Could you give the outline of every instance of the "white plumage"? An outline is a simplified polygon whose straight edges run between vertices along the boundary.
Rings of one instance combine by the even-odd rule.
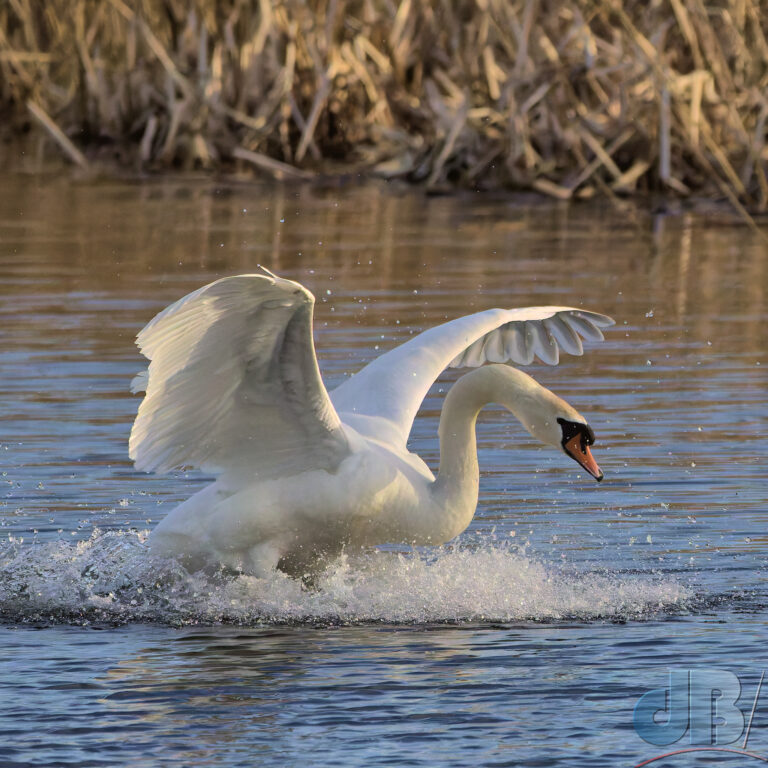
[[[484,403],[497,402],[508,407],[537,438],[554,445],[565,445],[559,419],[590,429],[575,410],[521,372],[506,365],[491,365],[461,378],[448,395],[441,420],[441,467],[437,481],[420,458],[406,451],[406,442],[419,407],[431,384],[446,367],[479,367],[486,363],[558,363],[559,351],[582,355],[581,339],[602,340],[601,328],[614,324],[606,316],[567,307],[537,307],[479,312],[430,329],[372,362],[328,395],[316,361],[312,332],[313,295],[299,284],[270,274],[266,273],[223,278],[186,296],[159,313],[138,335],[137,344],[151,364],[131,382],[133,392],[146,391],[130,435],[130,454],[139,470],[163,472],[186,465],[216,474],[217,481],[178,507],[155,529],[150,540],[155,551],[183,559],[190,568],[219,564],[260,574],[277,565],[296,576],[314,570],[346,545],[355,547],[388,542],[439,543],[455,536],[470,522],[477,502],[477,468],[474,434],[474,419]]]
[[[349,450],[340,422],[324,387],[316,361],[312,335],[313,295],[297,283],[263,275],[245,275],[218,281],[193,292],[158,314],[138,335],[137,345],[150,362],[144,398],[130,436],[130,454],[139,470],[163,472],[188,464],[216,474],[234,470],[255,471],[260,477],[318,469],[332,470]]]

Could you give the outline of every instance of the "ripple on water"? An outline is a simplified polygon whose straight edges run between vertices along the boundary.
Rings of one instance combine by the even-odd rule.
[[[150,621],[174,624],[322,622],[370,622],[409,623],[481,621],[547,621],[567,619],[638,619],[683,610],[694,597],[691,590],[672,577],[603,572],[574,573],[550,568],[494,540],[437,549],[424,554],[375,551],[353,557],[345,556],[327,568],[312,590],[278,572],[265,580],[245,575],[189,573],[177,563],[149,556],[145,534],[132,531],[94,532],[89,539],[75,543],[63,541],[26,544],[9,541],[0,552],[0,618],[14,622],[48,621],[65,623]]]

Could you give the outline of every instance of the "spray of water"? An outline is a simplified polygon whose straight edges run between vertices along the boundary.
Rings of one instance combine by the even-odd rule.
[[[323,573],[311,589],[277,572],[265,580],[238,574],[189,574],[177,563],[149,556],[144,534],[124,531],[108,532],[94,531],[89,539],[75,543],[59,542],[25,544],[7,543],[0,552],[0,618],[6,621],[111,622],[161,622],[173,624],[234,622],[244,624],[295,622],[393,622],[412,623],[476,621],[500,622],[575,619],[638,619],[683,609],[693,594],[674,579],[622,574],[556,572],[518,552],[490,540],[471,546],[454,546],[426,554],[377,551],[338,560]]]

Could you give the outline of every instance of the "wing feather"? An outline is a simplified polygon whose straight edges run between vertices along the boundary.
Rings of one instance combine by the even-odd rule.
[[[570,325],[557,315],[543,321],[551,335],[561,349],[565,352],[572,355],[579,356],[583,355],[583,346],[580,337]]]
[[[524,325],[520,324],[516,325],[512,324],[506,326],[491,332],[494,334],[499,333],[504,339],[504,348],[506,355],[504,362],[510,361],[514,361],[524,365],[532,363],[532,354],[529,355],[525,334]]]
[[[496,332],[485,335],[484,339],[483,350],[484,359],[491,363],[504,363],[508,358],[505,353],[503,339],[501,333]]]
[[[595,341],[603,341],[604,337],[600,329],[600,325],[594,321],[594,318],[589,316],[594,313],[574,313],[568,320],[569,325],[586,340]]]
[[[130,455],[139,469],[162,472],[183,466],[194,466],[217,473],[242,470],[259,477],[291,474],[312,469],[334,470],[349,451],[346,436],[323,384],[317,364],[312,335],[313,295],[299,284],[270,275],[240,275],[222,279],[196,290],[158,314],[137,336],[137,345],[150,362],[148,370],[137,375],[132,382],[132,391],[146,391],[131,432]]]
[[[604,339],[601,330],[615,323],[607,316],[574,308],[545,306],[506,310],[493,309],[460,318],[428,330],[375,360],[332,392],[331,399],[344,420],[369,437],[385,440],[399,447],[404,447],[417,411],[430,386],[445,368],[476,367],[488,362],[530,365],[536,357],[550,365],[558,364],[561,351],[575,356],[583,353],[582,339],[597,341]]]

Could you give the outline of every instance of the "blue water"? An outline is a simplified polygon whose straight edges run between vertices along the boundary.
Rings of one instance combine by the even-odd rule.
[[[669,746],[647,744],[633,726],[633,708],[642,693],[668,684],[670,668],[727,670],[742,680],[740,705],[748,722],[766,656],[766,527],[768,250],[760,238],[719,211],[662,216],[605,208],[544,206],[482,196],[434,199],[392,188],[267,188],[183,182],[81,184],[18,178],[0,188],[0,467],[4,489],[0,502],[0,638],[0,766],[448,765],[627,766],[691,745],[688,736]],[[385,349],[446,318],[494,306],[563,303],[608,313],[618,320],[604,342],[554,368],[531,366],[529,372],[585,413],[598,436],[594,453],[607,478],[599,487],[564,456],[535,444],[505,412],[488,408],[478,425],[482,495],[474,523],[462,537],[439,550],[399,551],[388,548],[335,562],[310,591],[287,578],[206,577],[148,558],[145,535],[163,515],[207,481],[193,472],[157,477],[135,472],[127,457],[127,436],[139,400],[127,392],[130,379],[143,365],[132,338],[167,303],[219,276],[252,270],[257,263],[304,283],[318,296],[315,337],[329,388]],[[415,425],[411,447],[435,467],[440,400],[456,371],[434,386]],[[742,765],[758,760],[722,752],[677,754],[651,765]],[[760,692],[747,748],[768,758],[768,692]]]

